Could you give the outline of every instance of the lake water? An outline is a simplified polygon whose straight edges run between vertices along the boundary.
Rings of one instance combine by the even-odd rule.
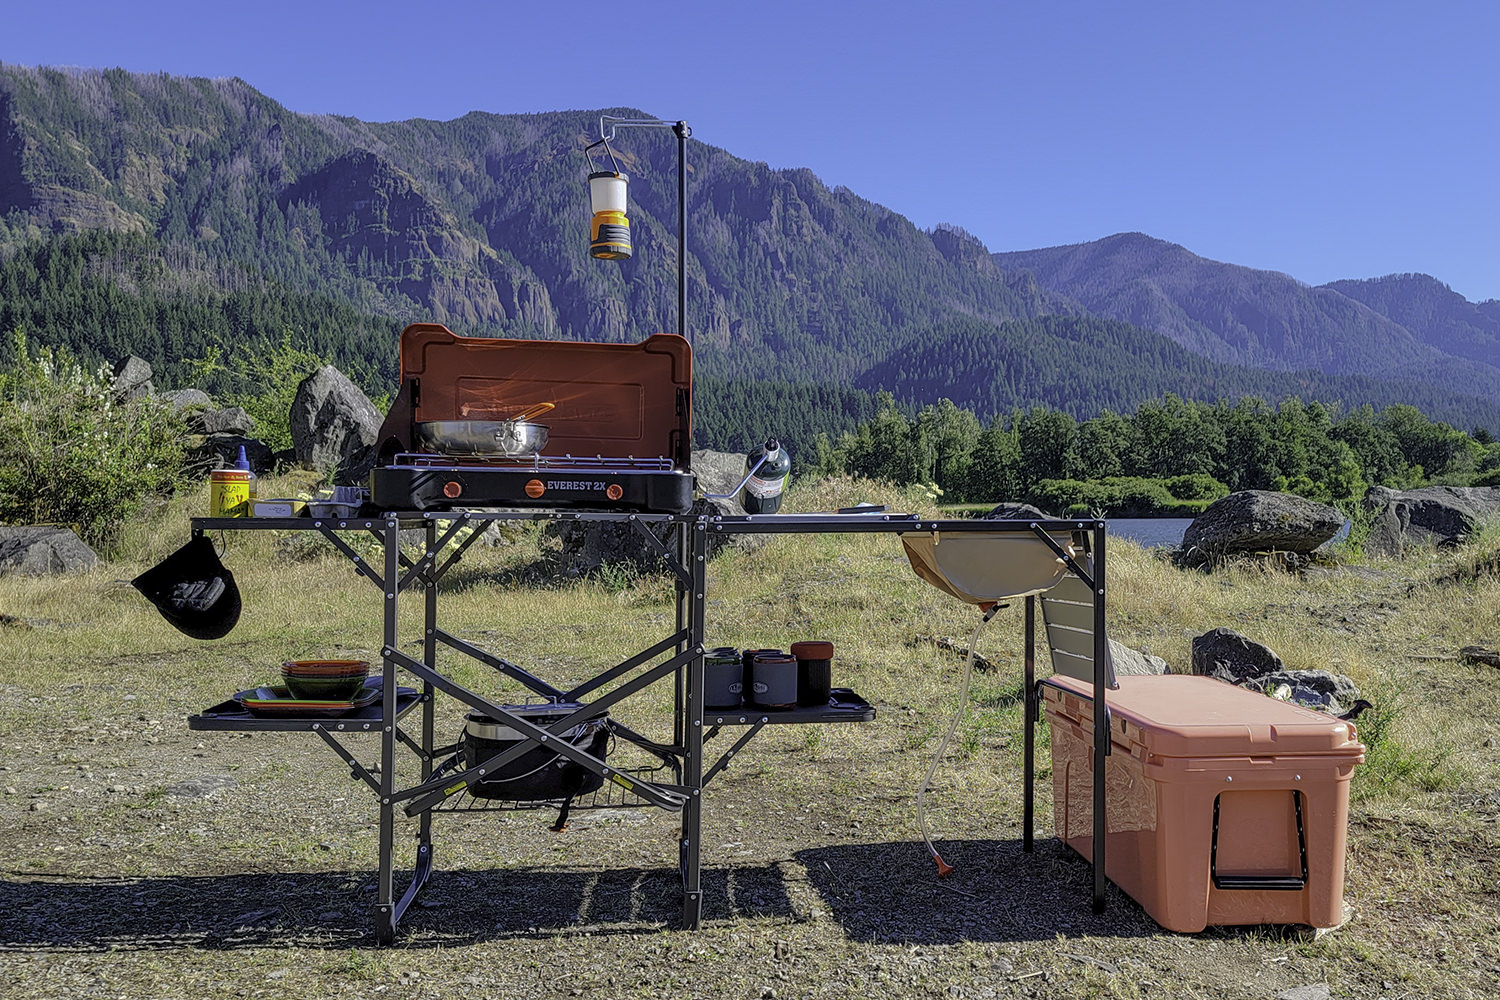
[[[1121,537],[1129,539],[1146,548],[1178,547],[1187,528],[1192,522],[1192,518],[1109,518],[1107,522],[1107,537]],[[1347,538],[1351,525],[1346,522],[1329,544],[1336,544]]]
[[[1177,547],[1180,543],[1183,535],[1193,519],[1189,518],[1109,518],[1107,522],[1107,537],[1124,537],[1146,548]]]

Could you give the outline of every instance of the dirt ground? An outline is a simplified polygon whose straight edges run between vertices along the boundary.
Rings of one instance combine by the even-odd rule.
[[[433,997],[1077,997],[1494,997],[1500,977],[1500,914],[1494,866],[1500,797],[1470,789],[1450,808],[1355,810],[1349,835],[1346,926],[1326,934],[1288,927],[1218,928],[1190,936],[1164,932],[1112,885],[1104,915],[1090,912],[1087,864],[1050,837],[1050,794],[1042,781],[1036,852],[1021,851],[1019,774],[976,766],[939,784],[932,808],[954,876],[938,881],[913,824],[912,787],[888,779],[905,750],[882,721],[910,710],[883,698],[878,719],[811,761],[806,733],[768,730],[709,787],[704,819],[705,921],[698,932],[677,931],[676,816],[644,807],[577,812],[567,833],[549,833],[550,811],[436,818],[436,873],[392,948],[376,948],[371,930],[376,814],[371,795],[321,743],[301,734],[195,733],[185,727],[191,695],[149,706],[125,689],[107,691],[82,712],[67,693],[45,695],[11,684],[0,689],[0,787],[0,996],[133,998],[370,996]],[[374,738],[351,743],[367,763],[377,755]],[[985,780],[1004,794],[970,795]]]

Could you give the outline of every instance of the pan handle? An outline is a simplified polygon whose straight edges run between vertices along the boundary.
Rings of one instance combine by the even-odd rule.
[[[555,408],[555,403],[551,402],[542,402],[527,408],[510,418],[511,421],[520,422],[525,421],[550,411]]]

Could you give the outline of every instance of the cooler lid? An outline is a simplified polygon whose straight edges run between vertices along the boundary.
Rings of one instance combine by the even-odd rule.
[[[1119,688],[1106,692],[1112,723],[1114,743],[1139,746],[1160,757],[1339,755],[1356,756],[1364,752],[1349,722],[1208,677],[1191,675],[1119,676]],[[1093,718],[1091,683],[1056,674],[1044,686],[1050,709],[1089,729]]]

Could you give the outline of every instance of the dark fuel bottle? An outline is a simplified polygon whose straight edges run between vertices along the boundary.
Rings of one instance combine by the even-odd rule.
[[[746,483],[742,491],[742,505],[748,514],[771,514],[777,512],[781,504],[783,491],[790,471],[790,456],[775,438],[768,440],[747,457],[747,471],[755,470]]]

